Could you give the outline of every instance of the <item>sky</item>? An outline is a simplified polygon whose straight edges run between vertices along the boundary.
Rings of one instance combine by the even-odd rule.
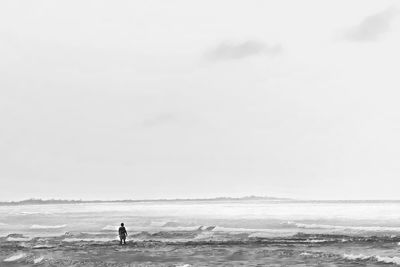
[[[86,199],[128,199],[193,198],[227,196],[235,197],[251,195],[315,199],[399,199],[400,173],[400,5],[397,1],[337,0],[285,0],[277,1],[255,0],[205,0],[201,1],[171,0],[130,1],[126,0],[66,1],[42,0],[33,1],[1,0],[0,5],[0,200],[19,200],[29,198]]]

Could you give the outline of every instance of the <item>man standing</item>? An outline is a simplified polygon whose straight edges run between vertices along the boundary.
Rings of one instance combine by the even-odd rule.
[[[120,245],[124,244],[125,246],[126,242],[127,232],[125,226],[124,228],[124,223],[121,223],[121,227],[119,227],[119,231]]]

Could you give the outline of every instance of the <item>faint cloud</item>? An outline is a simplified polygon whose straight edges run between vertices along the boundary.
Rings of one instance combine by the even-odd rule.
[[[383,11],[367,17],[359,24],[348,30],[344,35],[343,38],[349,41],[361,42],[376,41],[383,34],[389,31],[391,22],[399,13],[397,8],[391,7]]]
[[[280,44],[274,45],[269,45],[265,43],[256,41],[247,41],[240,43],[229,43],[225,42],[210,50],[205,54],[206,59],[214,61],[236,60],[256,55],[261,54],[272,55],[270,56],[279,54],[283,50]]]

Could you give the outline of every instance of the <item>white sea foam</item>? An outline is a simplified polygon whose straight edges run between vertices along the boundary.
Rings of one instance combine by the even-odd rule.
[[[193,226],[164,226],[162,227],[162,231],[201,231],[205,230],[202,225],[195,225]],[[151,229],[154,231],[157,231],[161,228],[151,228],[149,229],[143,229],[148,231]]]
[[[102,230],[104,230],[117,231],[119,227],[115,225],[107,225],[103,227]]]
[[[19,254],[15,254],[3,260],[5,262],[11,262],[19,260],[27,256],[26,255],[25,253],[17,253]]]
[[[33,262],[35,264],[37,264],[43,261],[44,259],[44,257],[42,256],[39,257],[34,259]]]
[[[175,230],[182,231],[194,231],[198,230],[205,231],[211,231],[217,227],[213,225],[198,225],[180,224],[176,222],[168,222],[163,224],[162,225],[163,229]],[[152,223],[152,227],[156,225]]]
[[[330,240],[320,239],[308,239],[304,241],[307,243],[324,243],[329,241]]]
[[[371,258],[371,256],[369,256],[361,254],[345,254],[342,256],[346,259],[351,260],[366,260]]]
[[[289,222],[286,224],[293,225],[298,228],[311,229],[320,229],[347,230],[362,231],[381,232],[400,232],[400,227],[393,227],[373,226],[345,226],[335,225],[315,224],[307,224],[301,223]]]
[[[237,228],[225,227],[217,226],[211,231],[218,232],[223,232],[235,234],[236,233],[248,233],[250,238],[251,237],[256,237],[263,238],[279,236],[289,236],[294,234],[287,231],[289,230],[285,229],[262,229],[242,228]]]
[[[39,225],[35,224],[31,226],[30,229],[59,229],[64,228],[68,225],[62,224],[64,225]]]
[[[5,240],[12,242],[24,241],[28,241],[32,239],[32,237],[7,237],[7,239]]]
[[[303,256],[312,256],[312,254],[308,252],[304,252],[299,255]]]
[[[375,256],[375,257],[378,262],[391,263],[398,265],[400,265],[400,257],[395,257],[379,256]]]

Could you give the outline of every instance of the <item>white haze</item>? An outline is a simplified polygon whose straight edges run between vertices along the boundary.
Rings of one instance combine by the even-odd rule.
[[[345,199],[397,199],[400,173],[400,75],[400,20],[397,1],[308,1],[207,1],[126,1],[76,1],[32,1],[2,0],[0,8],[0,200],[16,200],[33,197],[83,199],[168,198],[261,195],[300,198]]]

